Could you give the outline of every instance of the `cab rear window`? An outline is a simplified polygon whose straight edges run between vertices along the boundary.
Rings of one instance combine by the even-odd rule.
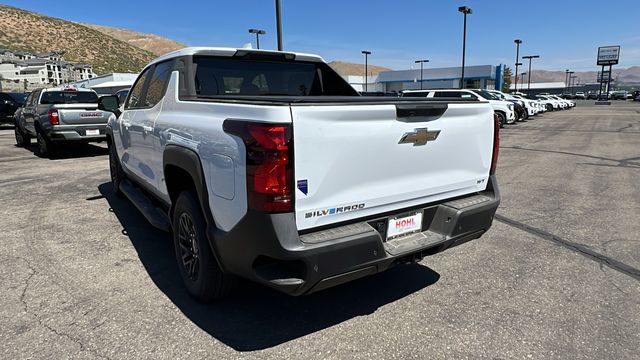
[[[323,63],[261,59],[220,58],[205,56],[196,56],[193,61],[196,68],[195,77],[195,83],[196,97],[241,96],[324,96],[329,95],[358,96],[357,92],[327,65]]]
[[[98,103],[98,97],[96,93],[91,91],[47,91],[42,94],[40,102],[42,104],[62,104],[85,103]]]

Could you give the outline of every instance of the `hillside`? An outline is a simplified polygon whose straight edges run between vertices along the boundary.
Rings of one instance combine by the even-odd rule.
[[[63,51],[65,60],[91,64],[96,74],[103,74],[113,72],[137,72],[147,63],[156,56],[152,53],[83,25],[7,6],[0,5],[0,47],[23,51],[36,52]]]
[[[333,61],[328,64],[339,74],[344,76],[347,75],[357,75],[362,76],[364,73],[364,64],[358,64],[339,61]],[[367,69],[370,75],[376,75],[383,71],[389,71],[390,69],[384,67],[368,64]]]
[[[640,66],[634,66],[627,68],[618,68],[620,69],[613,68],[613,79],[617,79],[619,84],[636,84],[640,83]],[[566,78],[566,75],[564,71],[557,71],[535,70],[532,73],[531,82],[564,82]],[[585,72],[577,72],[573,75],[579,79],[580,83],[591,82],[596,82],[597,75],[597,71],[587,71]]]
[[[159,56],[172,51],[186,47],[186,45],[167,38],[152,34],[148,34],[106,26],[89,24],[81,24],[117,39],[128,43],[136,47],[147,51]]]

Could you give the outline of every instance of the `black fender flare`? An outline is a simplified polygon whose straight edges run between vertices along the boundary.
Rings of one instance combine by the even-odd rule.
[[[216,227],[209,205],[207,186],[200,158],[196,152],[190,149],[176,145],[167,145],[163,153],[163,174],[166,183],[166,170],[167,166],[174,166],[183,170],[189,174],[193,181],[202,211],[205,217],[207,229],[205,229],[206,234],[210,234],[210,229]],[[224,272],[224,268],[219,258],[217,249],[213,241],[208,237],[207,241],[212,251],[218,265]],[[172,220],[175,204],[172,198],[172,203],[169,210],[169,216]],[[167,190],[169,193],[169,184],[167,183]]]
[[[185,171],[190,175],[194,183],[197,195],[208,225],[214,224],[213,217],[209,207],[209,202],[206,182],[200,158],[195,151],[178,145],[167,145],[163,153],[163,173],[166,183],[166,168],[170,165]],[[172,216],[174,204],[172,203],[169,215]],[[169,185],[167,182],[167,191],[169,191]]]

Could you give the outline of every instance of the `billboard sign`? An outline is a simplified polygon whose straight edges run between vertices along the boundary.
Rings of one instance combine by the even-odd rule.
[[[620,46],[607,46],[603,47],[598,47],[597,66],[604,65],[614,65],[618,64],[619,58]]]

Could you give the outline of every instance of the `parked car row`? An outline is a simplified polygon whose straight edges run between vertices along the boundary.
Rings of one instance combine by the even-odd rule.
[[[636,92],[620,91],[612,91],[607,94],[606,92],[600,93],[600,91],[590,91],[586,93],[584,92],[576,92],[575,94],[569,93],[564,93],[561,97],[565,99],[588,100],[635,100],[636,96],[633,94]]]
[[[569,109],[575,106],[574,102],[566,100],[554,95],[546,94],[537,95],[536,97],[529,97],[525,94],[521,93],[508,94],[497,90],[471,89],[432,89],[428,90],[406,90],[401,92],[400,97],[417,97],[451,99],[461,99],[471,101],[486,101],[490,103],[502,126],[520,121],[526,121],[531,117],[549,111],[562,110]]]

